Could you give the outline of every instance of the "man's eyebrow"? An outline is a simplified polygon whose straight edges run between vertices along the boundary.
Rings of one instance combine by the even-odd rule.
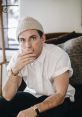
[[[22,39],[26,39],[25,38],[21,37],[18,37],[18,40]]]
[[[37,37],[37,35],[33,35],[29,36],[29,38],[33,37]]]
[[[32,34],[34,35],[29,36],[29,38],[36,37],[38,36],[36,35]],[[17,39],[26,39],[24,37],[20,37]]]
[[[26,39],[23,37],[19,37],[19,39]]]

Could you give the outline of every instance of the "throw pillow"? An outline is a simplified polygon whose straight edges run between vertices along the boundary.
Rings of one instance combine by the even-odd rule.
[[[64,43],[63,44],[63,49],[69,54],[71,61],[71,62],[73,69],[74,72],[72,78],[70,80],[71,84],[75,85],[76,84],[82,84],[82,36],[80,36],[80,37],[72,39]]]

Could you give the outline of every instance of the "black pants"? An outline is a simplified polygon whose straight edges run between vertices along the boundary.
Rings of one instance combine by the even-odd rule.
[[[6,101],[3,97],[0,97],[0,117],[16,117],[18,113],[22,110],[26,109],[34,105],[35,104],[39,103],[40,102],[41,102],[47,98],[47,96],[42,96],[38,98],[35,97],[31,94],[23,92],[18,92],[14,98],[10,101]],[[67,99],[65,99],[64,103],[61,105],[57,107],[47,111],[41,114],[40,117],[66,117],[69,113],[68,114],[70,103],[71,102]]]

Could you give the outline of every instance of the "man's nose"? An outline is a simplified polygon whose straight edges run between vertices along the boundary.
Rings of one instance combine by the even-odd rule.
[[[25,45],[26,48],[31,48],[32,46],[31,42],[26,42]]]

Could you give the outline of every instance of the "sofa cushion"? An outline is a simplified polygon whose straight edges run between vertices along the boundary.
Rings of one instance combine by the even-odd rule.
[[[74,72],[72,78],[70,80],[71,84],[75,85],[78,84],[78,85],[82,84],[82,36],[80,36],[80,37],[69,40],[64,43],[63,44],[62,48],[69,54],[71,61],[72,67]]]

